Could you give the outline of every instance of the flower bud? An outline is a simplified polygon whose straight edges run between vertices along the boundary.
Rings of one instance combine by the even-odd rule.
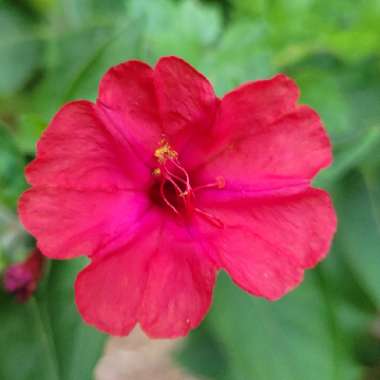
[[[27,257],[23,262],[14,264],[8,267],[5,272],[3,280],[4,289],[9,293],[14,294],[19,302],[26,302],[35,291],[42,274],[43,266],[45,259],[41,254],[39,250],[35,248]]]

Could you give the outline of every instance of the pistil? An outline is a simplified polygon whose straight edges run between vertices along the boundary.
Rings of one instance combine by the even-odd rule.
[[[195,207],[195,193],[210,188],[217,188],[222,189],[225,185],[225,181],[223,177],[217,177],[215,182],[199,186],[192,188],[189,175],[186,170],[179,161],[177,152],[173,150],[165,138],[160,141],[160,146],[155,150],[154,154],[158,163],[158,167],[154,169],[152,174],[160,179],[159,191],[161,198],[165,205],[169,207],[175,214],[184,214],[188,217],[194,212],[202,216],[212,224],[219,228],[223,228],[223,222],[211,214],[205,211]],[[170,194],[168,191],[168,186],[172,186],[175,194],[175,198],[171,199]]]

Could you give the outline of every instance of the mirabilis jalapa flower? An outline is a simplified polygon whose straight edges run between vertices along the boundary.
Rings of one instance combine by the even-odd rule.
[[[21,220],[28,231],[35,236],[44,255],[56,259],[69,259],[85,254],[92,261],[77,277],[75,288],[77,306],[85,321],[112,335],[127,335],[138,322],[150,337],[175,337],[185,335],[199,324],[209,309],[217,270],[224,269],[237,285],[253,295],[275,301],[301,283],[304,270],[313,267],[326,256],[336,227],[336,217],[328,194],[322,190],[311,188],[311,181],[318,171],[331,163],[332,157],[330,142],[316,112],[307,106],[297,104],[299,90],[292,80],[281,74],[269,79],[246,83],[219,99],[207,79],[182,59],[175,57],[162,57],[153,69],[141,61],[129,61],[111,68],[101,80],[96,103],[84,100],[70,102],[59,110],[38,143],[36,159],[25,170],[31,188],[22,195],[19,205]]]

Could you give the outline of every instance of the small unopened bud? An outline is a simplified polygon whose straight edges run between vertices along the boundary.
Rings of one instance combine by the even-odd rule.
[[[38,249],[34,249],[23,262],[11,265],[6,270],[4,274],[3,283],[5,290],[9,293],[14,294],[19,302],[26,302],[36,290],[39,281],[42,275],[43,267],[45,259],[44,258]]]

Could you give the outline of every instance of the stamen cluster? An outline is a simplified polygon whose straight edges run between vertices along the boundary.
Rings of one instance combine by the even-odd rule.
[[[157,160],[159,166],[153,170],[152,174],[158,178],[161,198],[165,205],[176,214],[179,215],[182,209],[184,217],[190,217],[193,212],[200,214],[213,224],[220,228],[223,228],[223,222],[211,214],[199,208],[195,207],[196,192],[204,189],[217,188],[222,189],[225,185],[224,177],[218,176],[215,182],[199,186],[192,188],[189,175],[185,168],[181,164],[178,159],[178,153],[172,149],[166,138],[162,138],[158,148],[154,151],[154,156]],[[175,199],[171,196],[167,194],[168,184],[170,184],[174,190],[175,194]]]

